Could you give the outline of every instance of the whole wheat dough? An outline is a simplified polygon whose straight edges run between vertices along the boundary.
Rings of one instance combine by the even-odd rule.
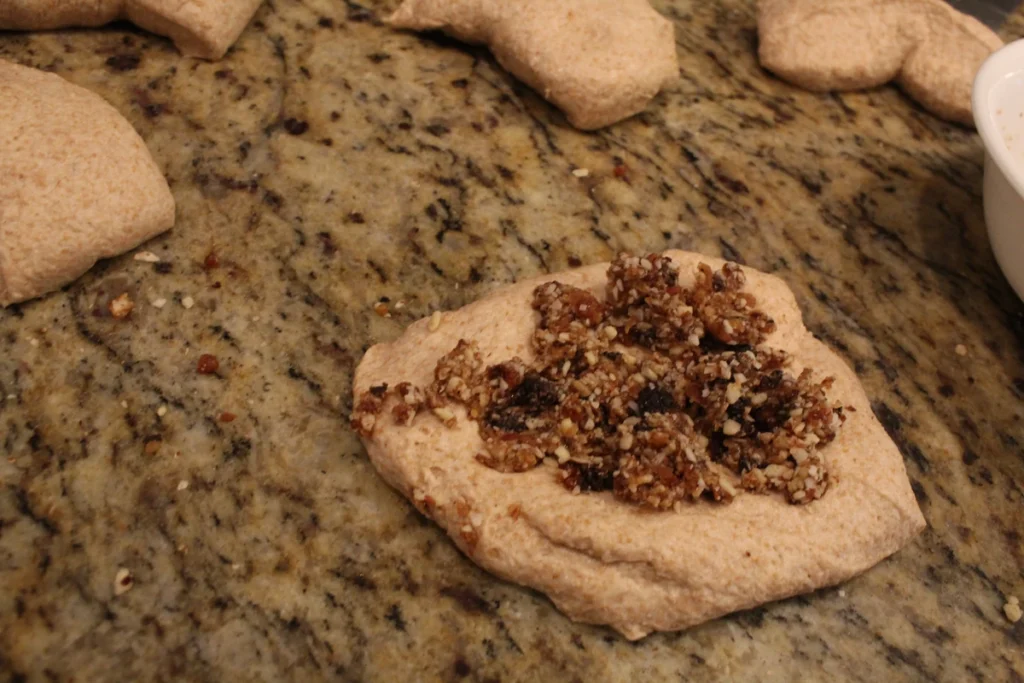
[[[974,77],[983,60],[1004,44],[997,35],[975,19],[959,12],[941,0],[758,0],[759,57],[763,66],[786,80],[811,91],[850,90],[870,88],[894,81],[923,107],[941,118],[973,126],[971,111],[971,92]]]
[[[565,112],[571,124],[583,130],[601,128],[641,112],[659,91],[678,76],[673,24],[652,9],[646,0],[418,0],[406,0],[388,21],[397,28],[420,30],[441,30],[463,41],[487,44],[501,65]]]
[[[610,492],[570,495],[555,478],[556,468],[545,465],[525,473],[503,474],[473,459],[483,448],[476,424],[468,419],[462,406],[453,406],[459,422],[449,430],[429,412],[421,413],[409,427],[396,426],[389,413],[381,413],[373,438],[363,439],[375,469],[394,487],[439,524],[474,562],[503,578],[544,591],[562,612],[577,621],[610,625],[632,640],[654,631],[678,630],[731,612],[845,581],[895,552],[923,529],[925,523],[911,489],[900,453],[873,414],[866,396],[851,368],[804,328],[794,297],[782,280],[747,268],[747,290],[756,293],[759,307],[775,319],[777,328],[766,343],[794,355],[796,373],[803,364],[836,379],[830,395],[853,408],[834,442],[822,450],[838,480],[823,498],[805,506],[787,504],[780,495],[742,494],[727,506],[704,501],[684,506],[681,512],[653,512],[616,500]],[[534,357],[528,340],[536,319],[530,304],[534,287],[550,279],[588,289],[603,300],[607,263],[518,283],[443,317],[439,327],[421,319],[396,341],[371,347],[356,370],[354,387],[357,397],[374,385],[410,381],[422,387],[431,382],[436,361],[462,338],[476,341],[487,365],[519,356],[529,363]],[[722,260],[672,250],[666,254],[680,265],[680,285],[688,286],[699,261],[719,269]]]
[[[57,76],[0,60],[0,275],[0,306],[39,296],[77,278],[101,258],[117,255],[171,227],[174,221],[174,202],[167,183],[143,142],[127,120],[100,97]]]
[[[184,54],[213,60],[220,59],[237,39],[263,0],[0,0],[0,29],[27,30],[42,30],[69,27],[93,27],[124,19],[154,33],[170,37]]]

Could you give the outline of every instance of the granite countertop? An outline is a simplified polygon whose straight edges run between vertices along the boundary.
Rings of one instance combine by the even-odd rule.
[[[1024,621],[1012,625],[1001,612],[1007,595],[1024,596],[1024,309],[998,271],[986,239],[981,200],[982,148],[976,135],[928,116],[894,88],[831,97],[804,93],[773,79],[757,66],[753,1],[658,0],[654,4],[676,22],[682,78],[641,116],[593,135],[571,130],[562,116],[496,66],[484,50],[390,30],[379,21],[396,1],[276,0],[266,3],[229,57],[216,64],[181,58],[168,41],[126,27],[30,35],[0,34],[0,57],[51,70],[106,97],[138,128],[169,178],[179,208],[176,228],[144,246],[162,259],[152,264],[127,255],[102,263],[62,292],[0,312],[0,666],[10,680],[713,680],[1021,680],[1024,676]],[[629,643],[606,629],[572,624],[539,594],[496,580],[462,557],[444,535],[380,480],[347,423],[353,368],[368,345],[396,337],[409,322],[440,308],[455,308],[513,279],[611,258],[617,250],[659,250],[667,246],[696,250],[776,273],[793,287],[808,325],[856,368],[884,425],[899,445],[930,528],[901,552],[843,587],[766,606],[681,632]],[[138,304],[127,321],[105,315],[108,299],[126,291]],[[195,372],[201,353],[220,359],[215,376]],[[1007,37],[1024,35],[1024,14],[1003,28]],[[121,567],[134,577],[129,591],[114,591]]]

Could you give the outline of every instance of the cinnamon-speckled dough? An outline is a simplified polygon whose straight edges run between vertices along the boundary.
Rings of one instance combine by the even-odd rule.
[[[263,0],[115,0],[3,0],[0,4],[0,29],[39,30],[76,26],[91,27],[103,25],[119,19],[126,19],[147,30],[170,37],[184,54],[210,59],[220,59],[238,38]]]
[[[548,0],[406,0],[389,20],[394,27],[418,30],[442,30],[461,40],[487,44],[499,63],[565,112],[571,124],[582,129],[602,128],[640,112],[661,89],[678,76],[673,25],[649,6],[647,0],[578,0],[555,2]]]
[[[759,57],[762,65],[780,77],[806,89],[817,91],[862,89],[878,86],[893,80],[926,109],[940,117],[972,126],[971,93],[974,76],[984,59],[1004,44],[996,34],[972,17],[959,12],[941,0],[833,0],[824,4],[818,0],[758,0]]]
[[[0,60],[0,275],[0,305],[26,300],[51,291],[81,275],[100,259],[120,254],[173,226],[175,207],[169,187],[142,139],[118,111],[100,97],[57,76]]]
[[[850,367],[805,329],[795,300],[783,280],[747,268],[748,288],[779,326],[767,343],[793,354],[796,364],[836,378],[832,395],[853,409],[835,441],[822,451],[839,481],[822,499],[806,506],[788,505],[781,496],[744,494],[728,505],[701,502],[686,506],[680,513],[651,512],[615,500],[610,493],[570,495],[555,478],[555,468],[546,465],[522,474],[503,474],[478,463],[473,456],[483,448],[476,426],[459,406],[457,427],[448,429],[430,413],[421,413],[410,427],[396,426],[388,415],[380,418],[374,437],[364,440],[373,464],[385,479],[443,527],[468,557],[499,576],[544,591],[565,614],[577,621],[608,624],[634,640],[654,631],[678,630],[734,611],[841,582],[865,570],[902,547],[925,527],[899,452],[873,414],[863,390]],[[436,361],[462,338],[476,340],[488,365],[519,355],[529,362],[533,356],[528,341],[536,316],[529,303],[535,286],[552,279],[590,289],[603,298],[607,263],[507,286],[470,306],[443,315],[440,327],[432,333],[428,320],[420,320],[395,342],[371,347],[355,373],[356,395],[376,384],[409,381],[425,387],[432,378]],[[681,283],[686,283],[701,260],[718,269],[723,261],[687,252],[666,252],[681,268]]]

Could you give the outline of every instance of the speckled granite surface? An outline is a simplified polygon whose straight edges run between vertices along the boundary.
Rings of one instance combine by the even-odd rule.
[[[102,264],[64,291],[0,314],[0,678],[55,680],[906,680],[1021,680],[1024,676],[1024,621],[1011,626],[1001,612],[1005,595],[1024,596],[1024,308],[997,271],[985,237],[980,196],[982,150],[975,135],[933,120],[893,89],[837,97],[805,94],[772,79],[757,67],[752,2],[657,1],[676,22],[682,77],[645,115],[595,135],[575,133],[556,112],[507,76],[482,52],[449,41],[391,32],[377,20],[395,3],[277,0],[264,7],[228,59],[213,65],[181,58],[169,43],[126,27],[25,36],[0,33],[0,57],[50,69],[110,99],[139,128],[171,182],[179,206],[177,228],[145,247],[163,259],[156,265],[125,256]],[[462,558],[445,537],[379,480],[346,422],[352,371],[363,349],[435,309],[455,307],[510,279],[611,257],[615,249],[656,250],[669,245],[723,255],[781,275],[795,290],[809,326],[857,367],[881,419],[901,447],[930,528],[903,552],[848,585],[631,645],[604,629],[572,625],[541,596],[491,578]],[[128,321],[105,316],[105,301],[127,290],[138,305]],[[217,375],[197,375],[196,359],[206,352],[220,358]],[[122,566],[135,576],[131,590],[115,595],[114,576]],[[1006,35],[1024,35],[1018,14]],[[386,296],[391,318],[373,311]]]

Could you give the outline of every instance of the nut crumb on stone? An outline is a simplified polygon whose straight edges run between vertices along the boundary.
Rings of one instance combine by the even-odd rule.
[[[955,353],[960,356],[966,356],[968,352],[967,347],[962,344],[957,344],[954,349]]]
[[[167,301],[165,298],[157,298],[151,301],[151,305],[156,308],[161,309],[166,305]]]
[[[583,168],[577,168],[572,171],[573,175],[578,178],[584,178],[590,175],[589,169]]]
[[[189,485],[187,480],[181,480],[177,485],[176,490],[179,491],[183,491],[187,489]]]
[[[131,299],[128,293],[123,293],[110,301],[108,305],[108,309],[111,315],[116,319],[124,319],[130,315],[134,307],[134,303]]]
[[[190,296],[186,296],[181,300],[182,306],[186,309],[191,309],[195,304],[194,299]]]
[[[440,328],[442,315],[440,311],[434,311],[429,319],[428,328],[430,332],[435,332]]]
[[[381,317],[387,318],[391,317],[388,307],[387,303],[379,301],[373,307],[376,314]]]
[[[1006,601],[1003,607],[1003,610],[1006,617],[1011,623],[1018,623],[1024,615],[1024,610],[1022,610],[1019,600],[1016,596],[1009,596]]]
[[[168,410],[167,406],[166,405],[162,405],[160,406],[159,406],[156,412],[158,416],[162,417],[166,415]]]
[[[161,261],[160,257],[153,253],[149,251],[142,251],[134,254],[133,259],[137,261],[148,263],[157,263]]]
[[[114,592],[115,596],[119,596],[130,590],[134,584],[134,578],[128,569],[122,567],[117,570],[114,581]]]
[[[737,264],[727,263],[717,272],[700,263],[692,286],[680,286],[678,268],[665,256],[654,254],[643,257],[621,255],[610,265],[604,301],[585,290],[553,281],[535,288],[532,305],[540,317],[530,340],[537,359],[529,365],[518,357],[487,367],[475,343],[463,340],[437,362],[433,383],[422,392],[404,382],[397,387],[375,386],[357,400],[352,426],[364,436],[371,436],[388,401],[396,421],[407,426],[423,407],[451,428],[457,422],[451,404],[464,405],[469,418],[478,422],[485,449],[475,459],[501,472],[524,472],[551,458],[563,486],[570,492],[611,491],[618,500],[660,510],[678,509],[680,503],[706,498],[727,503],[742,492],[781,493],[790,504],[807,504],[823,496],[835,479],[820,450],[834,439],[844,419],[843,408],[827,399],[833,378],[815,381],[809,368],[794,374],[789,353],[766,346],[766,336],[775,331],[775,322],[756,307],[756,297],[745,290],[746,276]]]

